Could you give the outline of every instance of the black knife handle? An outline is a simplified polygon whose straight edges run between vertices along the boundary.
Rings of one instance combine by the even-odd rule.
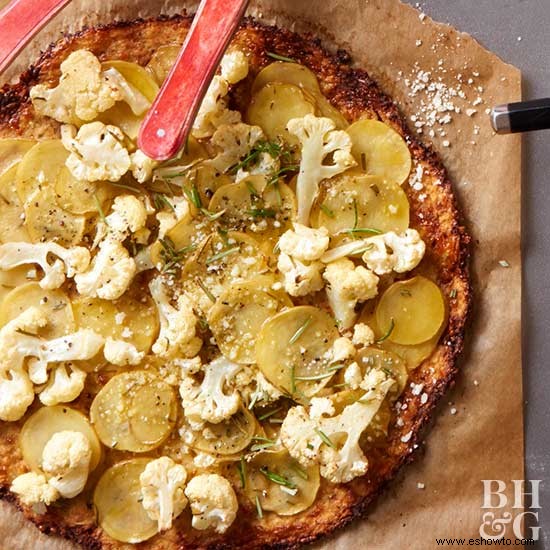
[[[491,113],[491,122],[494,129],[497,133],[514,133],[550,129],[550,98],[539,99],[502,105],[494,107]]]

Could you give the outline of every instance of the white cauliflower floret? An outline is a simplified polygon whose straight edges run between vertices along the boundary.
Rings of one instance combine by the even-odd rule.
[[[192,521],[192,527],[200,530],[213,529],[218,533],[224,533],[234,521],[238,510],[238,502],[234,491],[228,480],[217,474],[202,474],[192,478],[185,489],[185,493],[189,501],[193,516]]]
[[[48,505],[59,499],[60,496],[57,490],[49,483],[44,475],[32,472],[28,472],[17,477],[13,481],[10,489],[14,494],[18,495],[22,503],[28,506],[32,506],[38,504],[43,504]]]
[[[178,197],[178,195],[167,199],[172,207],[167,211],[158,212],[155,217],[159,223],[159,229],[158,238],[161,239],[165,237],[166,233],[175,226],[178,222],[183,221],[190,222],[192,217],[189,202],[185,196]]]
[[[293,457],[304,467],[317,463],[320,465],[320,472],[323,477],[334,483],[346,483],[367,472],[368,461],[359,445],[359,439],[376,414],[388,391],[394,383],[393,379],[387,377],[380,371],[373,371],[369,376],[368,389],[359,401],[345,407],[341,414],[332,417],[320,416],[315,417],[302,406],[293,407],[289,411],[282,425],[280,436],[282,443]]]
[[[122,94],[116,82],[112,81],[108,74],[103,73],[100,61],[90,52],[86,50],[77,50],[69,55],[66,60],[61,63],[61,75],[58,86],[54,88],[49,88],[43,84],[35,85],[29,93],[34,107],[38,114],[51,117],[60,122],[77,124],[81,121],[89,121],[95,119],[99,113],[106,111],[122,98]]]
[[[197,382],[193,376],[184,374],[180,389],[181,401],[185,416],[195,428],[203,425],[205,421],[213,423],[219,423],[229,418],[237,412],[242,402],[241,396],[237,389],[230,385],[237,373],[241,370],[241,366],[222,356],[204,366],[204,377],[201,383]]]
[[[230,84],[235,84],[240,81],[245,79],[247,77],[249,70],[249,64],[246,56],[241,50],[232,50],[225,53],[220,63],[221,77]]]
[[[153,170],[159,163],[146,155],[139,148],[135,152],[130,155],[131,164],[130,169],[135,179],[140,183],[144,183],[152,178]]]
[[[48,365],[53,362],[92,358],[101,348],[104,340],[91,330],[82,330],[69,335],[48,341],[35,335],[38,329],[47,326],[47,313],[36,307],[31,307],[0,329],[0,349],[2,349],[2,356],[0,363],[0,419],[6,421],[14,421],[21,418],[34,399],[33,383],[42,384],[48,380]],[[26,358],[30,358],[28,374],[24,369]],[[82,370],[82,382],[79,386],[82,391],[85,374]],[[62,368],[64,364],[60,363],[57,369]]]
[[[327,297],[332,310],[341,329],[347,329],[352,325],[356,317],[355,307],[359,303],[374,298],[377,294],[378,277],[371,271],[362,266],[355,266],[351,260],[341,259],[327,265],[323,276],[328,284],[326,288]]]
[[[120,241],[130,233],[135,233],[145,228],[147,220],[147,209],[143,202],[133,195],[121,195],[116,197],[111,208],[112,212],[106,217],[106,222],[110,230],[115,232]]]
[[[279,248],[281,252],[303,262],[309,262],[320,259],[329,246],[329,239],[328,230],[324,227],[317,229],[310,228],[298,223],[294,223],[294,229],[286,231],[279,239]]]
[[[242,123],[228,125],[226,124],[219,127],[212,136],[211,144],[218,153],[214,158],[207,162],[215,168],[218,172],[224,173],[230,168],[238,163],[242,158],[246,156],[257,143],[264,138],[263,130],[258,126],[252,126]]]
[[[62,497],[71,498],[81,493],[87,482],[92,454],[91,446],[89,440],[81,431],[61,431],[53,434],[44,447],[41,466],[44,473],[49,477],[48,483],[56,489]]]
[[[283,284],[286,292],[292,296],[303,296],[321,290],[324,285],[321,272],[325,265],[320,262],[303,263],[282,252],[278,258],[277,266],[284,278]]]
[[[373,344],[375,340],[375,336],[373,331],[367,324],[361,323],[356,323],[353,328],[353,334],[352,341],[354,345],[359,346],[367,347]]]
[[[44,272],[44,276],[39,283],[43,289],[57,289],[65,282],[66,277],[72,277],[77,273],[82,273],[87,269],[90,263],[90,253],[85,247],[75,247],[68,249],[54,242],[39,243],[11,242],[0,245],[0,269],[7,270],[26,264],[38,264]],[[50,256],[58,257],[51,263]]]
[[[127,103],[134,114],[138,116],[143,114],[151,105],[150,101],[136,88],[129,83],[117,69],[111,67],[103,72],[103,76],[108,79],[110,83],[118,88],[120,99]]]
[[[355,356],[356,350],[352,342],[346,337],[338,337],[334,342],[331,348],[328,353],[330,354],[330,359],[332,363],[337,363],[344,362],[351,358]]]
[[[362,374],[361,369],[357,362],[353,362],[345,369],[344,374],[344,382],[348,385],[349,389],[353,390],[358,389],[361,383],[363,378]]]
[[[178,353],[191,357],[197,354],[201,346],[202,342],[196,335],[197,318],[194,313],[192,305],[187,296],[183,294],[179,296],[175,306],[171,305],[169,296],[161,277],[157,277],[149,283],[149,288],[158,310],[160,321],[160,330],[159,335],[152,348],[153,353],[164,357]]]
[[[310,402],[310,408],[309,413],[310,417],[314,419],[318,419],[324,416],[331,416],[335,414],[335,410],[334,405],[331,399],[326,397],[318,398],[320,397],[313,397]]]
[[[86,376],[86,372],[73,366],[62,363],[54,369],[53,374],[50,375],[49,381],[45,388],[39,393],[39,398],[42,403],[47,406],[51,406],[72,401],[78,397],[84,388]]]
[[[244,400],[249,403],[265,405],[275,401],[282,397],[283,393],[281,392],[265,378],[262,372],[247,365],[242,367],[242,369],[236,376],[236,384]]]
[[[75,178],[91,182],[108,180],[116,183],[131,168],[131,161],[129,153],[123,145],[124,135],[118,127],[96,121],[81,126],[77,133],[75,126],[63,126],[61,132],[61,138],[64,146],[70,153],[66,161],[66,166]]]
[[[103,353],[106,360],[110,363],[118,366],[137,365],[143,360],[145,353],[138,351],[135,345],[121,340],[117,340],[110,337],[106,340]]]
[[[309,225],[309,218],[312,205],[318,193],[319,184],[322,180],[330,178],[348,169],[356,164],[351,154],[352,140],[345,131],[335,130],[335,124],[330,118],[319,118],[309,114],[302,118],[291,119],[287,124],[287,130],[299,139],[302,147],[301,154],[302,155],[296,188],[298,205],[297,221],[304,225]],[[331,164],[325,164],[328,155],[332,155]]]
[[[140,481],[142,500],[142,505],[150,518],[158,521],[158,531],[164,531],[171,528],[173,519],[180,515],[188,503],[184,493],[185,484],[187,479],[187,472],[185,468],[168,457],[163,456],[148,463],[140,477]]]
[[[135,261],[121,243],[113,238],[107,238],[100,243],[98,252],[92,261],[90,270],[74,277],[79,294],[90,297],[98,297],[108,300],[115,300],[121,297],[128,288],[135,275],[137,269]]]
[[[420,237],[419,233],[413,229],[407,229],[403,234],[399,235],[394,232],[389,232],[382,235],[376,236],[365,240],[367,248],[362,257],[363,260],[368,267],[378,275],[383,275],[391,272],[392,270],[398,273],[403,273],[412,270],[419,264],[423,257],[425,252],[425,244]]]

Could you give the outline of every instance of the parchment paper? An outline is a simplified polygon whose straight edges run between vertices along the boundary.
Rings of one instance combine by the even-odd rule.
[[[303,0],[260,0],[252,4],[249,13],[296,30],[314,32],[330,48],[342,47],[350,51],[356,64],[367,69],[393,97],[414,127],[418,126],[423,140],[433,143],[450,172],[468,228],[474,239],[472,270],[475,287],[474,313],[461,370],[455,389],[447,395],[415,463],[405,469],[364,520],[357,522],[330,540],[319,544],[319,548],[422,549],[437,548],[435,537],[478,537],[482,517],[483,479],[523,480],[523,438],[521,358],[520,155],[520,137],[493,135],[485,109],[493,105],[520,99],[520,71],[498,59],[467,35],[435,22],[397,0],[334,0],[318,2]],[[194,4],[186,2],[140,0],[136,2],[75,0],[32,44],[11,71],[11,76],[20,72],[61,30],[76,30],[84,24],[174,12]],[[13,550],[74,548],[71,544],[41,535],[9,505],[0,504],[0,547]],[[510,505],[495,511],[500,518],[507,512],[518,514]],[[507,537],[513,537],[510,523],[505,528]],[[444,109],[434,115],[434,105]]]

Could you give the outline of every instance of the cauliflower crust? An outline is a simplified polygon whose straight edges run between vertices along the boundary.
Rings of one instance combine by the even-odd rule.
[[[263,25],[246,18],[233,43],[248,53],[251,76],[272,61],[265,53],[271,51],[290,57],[307,66],[318,76],[323,93],[351,122],[363,116],[383,120],[408,140],[413,160],[423,166],[424,201],[409,185],[404,187],[411,205],[411,224],[420,234],[426,245],[426,258],[443,292],[448,295],[453,288],[457,297],[450,302],[448,326],[434,354],[412,373],[411,382],[423,385],[428,399],[425,404],[407,388],[400,398],[408,406],[401,416],[403,423],[400,427],[392,419],[386,451],[369,457],[370,467],[366,475],[344,485],[322,483],[316,502],[304,513],[289,518],[273,517],[268,526],[257,519],[255,508],[243,498],[238,518],[224,537],[211,531],[199,531],[182,528],[147,542],[148,550],[203,549],[210,548],[289,549],[314,541],[362,516],[402,466],[414,458],[413,448],[421,444],[420,432],[433,415],[434,407],[452,381],[457,371],[457,358],[463,348],[464,333],[472,296],[468,268],[470,238],[461,223],[450,180],[435,153],[420,143],[406,126],[397,108],[364,71],[350,67],[351,57],[342,50],[331,56],[312,38],[305,38],[289,31]],[[85,47],[102,59],[124,59],[145,65],[158,47],[167,43],[182,42],[191,23],[191,17],[176,16],[114,24],[82,31],[51,46],[23,76],[18,84],[5,86],[0,93],[0,137],[54,137],[60,125],[35,113],[29,98],[29,88],[38,83],[55,86],[59,77],[59,65],[73,51]],[[25,515],[45,532],[62,536],[89,550],[115,550],[123,547],[95,526],[93,511],[88,508],[83,494],[38,516],[24,506]],[[21,506],[21,502],[9,490],[10,482],[25,469],[16,440],[22,423],[0,423],[0,497]],[[250,98],[238,84],[232,96],[233,106],[243,110]],[[73,405],[86,411],[90,403],[82,395]],[[406,442],[401,441],[402,436],[411,433]]]

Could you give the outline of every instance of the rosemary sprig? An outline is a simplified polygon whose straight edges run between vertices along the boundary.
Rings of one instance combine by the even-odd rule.
[[[270,176],[267,185],[275,185],[281,177],[290,172],[295,172],[299,170],[299,165],[294,164],[292,165],[288,165],[284,166]]]
[[[203,207],[201,198],[195,183],[191,187],[183,186],[182,188],[186,196],[191,203],[199,210]]]
[[[241,487],[244,489],[246,486],[246,463],[243,455],[241,455],[239,464],[237,466],[241,483]]]
[[[323,373],[318,375],[308,376],[297,376],[296,375],[295,380],[300,381],[315,381],[320,380],[334,376],[334,372],[326,372],[328,373]]]
[[[278,408],[272,410],[262,415],[258,416],[258,420],[261,421],[267,419],[276,414],[282,410],[282,407],[278,407]]]
[[[334,219],[335,218],[335,214],[334,211],[329,208],[324,204],[322,203],[320,206],[321,211],[326,215],[329,217]]]
[[[257,513],[259,519],[263,519],[263,512],[258,495],[256,493],[255,498]]]
[[[250,447],[250,451],[253,452],[261,451],[272,447],[276,445],[276,441],[265,441],[267,442],[255,444]]]
[[[224,250],[207,258],[205,262],[207,266],[218,261],[226,257],[239,251],[241,247],[237,246],[234,246],[234,247]]]
[[[174,206],[168,199],[165,194],[157,193],[153,193],[153,203],[156,210],[163,210],[165,206],[167,207],[175,213],[176,211]]]
[[[291,466],[292,468],[299,477],[305,480],[309,479],[307,472],[296,463],[293,463]]]
[[[291,489],[295,489],[297,488],[296,484],[284,477],[278,474],[267,469],[267,467],[261,467],[259,471],[268,479],[274,483]]]
[[[295,59],[285,56],[272,52],[268,52],[265,54],[269,57],[278,61],[282,61],[291,63],[295,63],[297,62]]]
[[[336,448],[335,444],[331,441],[329,437],[321,430],[319,428],[315,428],[314,432],[315,431],[326,445],[334,449]]]
[[[296,382],[295,369],[295,365],[293,364],[292,363],[290,375],[291,381],[291,394],[295,394],[296,392]]]
[[[359,234],[370,234],[379,235],[383,233],[382,231],[374,228],[353,228],[351,229],[345,229],[339,232],[339,234],[346,233],[350,234],[352,236]]]
[[[116,187],[128,190],[135,193],[139,193],[140,191],[141,190],[137,188],[132,186],[123,184],[116,182],[109,182],[109,184],[115,187]]]
[[[218,212],[212,212],[208,210],[205,208],[200,208],[200,212],[207,217],[210,221],[214,221],[218,219],[224,215],[226,211],[225,209]]]
[[[108,225],[106,219],[105,215],[100,202],[98,198],[96,193],[93,194],[93,195],[96,206],[100,219],[104,224]]]
[[[374,342],[377,344],[381,343],[384,341],[390,336],[393,331],[395,327],[395,322],[393,316],[390,321],[390,326],[386,333],[380,338]]]
[[[261,199],[261,196],[254,186],[251,181],[246,181],[246,185],[248,189],[251,196],[252,197],[257,199]]]
[[[291,338],[290,337],[289,344],[291,345],[295,344],[298,340],[304,333],[312,322],[312,318],[308,317],[304,323],[299,327]]]
[[[255,218],[275,218],[276,214],[275,210],[268,208],[255,208],[247,210],[249,211],[246,212],[251,216]]]
[[[178,249],[176,249],[174,242],[168,237],[158,239],[162,247],[161,255],[166,262],[163,271],[166,272],[174,267],[182,261],[188,253],[196,249],[196,245],[192,244]]]
[[[245,170],[257,163],[261,154],[264,153],[268,153],[273,158],[278,158],[283,152],[281,145],[275,142],[259,141],[254,146],[244,158],[234,165],[229,168],[228,173],[235,174],[241,169]]]
[[[203,291],[211,302],[213,303],[217,302],[215,297],[212,293],[205,285],[202,280],[198,277],[197,276],[195,280],[199,286]]]

